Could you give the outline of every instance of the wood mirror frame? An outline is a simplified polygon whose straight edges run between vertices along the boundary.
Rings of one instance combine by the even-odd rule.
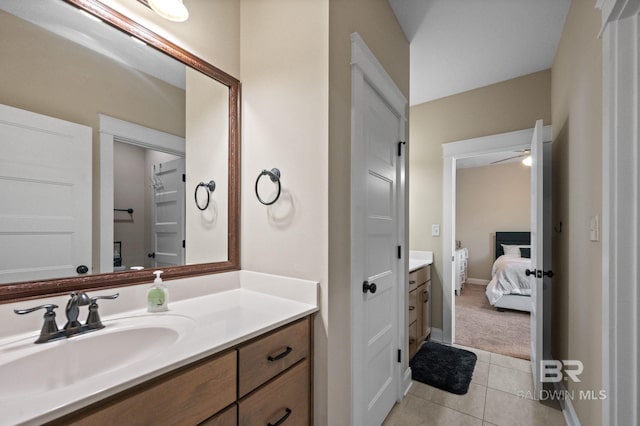
[[[96,0],[63,0],[70,4],[100,18],[105,22],[119,30],[136,37],[151,46],[228,87],[229,91],[229,136],[228,183],[228,261],[220,262],[164,267],[163,279],[173,279],[236,270],[240,268],[240,86],[239,80],[156,34],[125,16]],[[32,281],[5,284],[0,286],[0,303],[37,298],[66,293],[76,290],[92,290],[138,284],[149,282],[154,278],[149,270],[99,274],[79,277]]]

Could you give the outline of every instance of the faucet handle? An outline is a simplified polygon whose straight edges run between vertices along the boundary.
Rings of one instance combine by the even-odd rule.
[[[43,343],[58,338],[58,334],[59,330],[55,319],[56,315],[54,309],[58,308],[58,305],[52,304],[46,304],[31,308],[19,310],[14,310],[15,313],[19,315],[24,315],[40,309],[46,309],[44,316],[44,321],[39,338],[34,343]]]
[[[118,297],[119,293],[114,294],[106,296],[96,296],[91,298],[91,303],[89,307],[89,313],[87,318],[86,325],[93,329],[99,329],[104,328],[99,315],[98,308],[97,300],[104,299],[114,299]]]
[[[45,309],[48,311],[44,314],[46,315],[51,313],[56,314],[52,311],[57,308],[58,308],[58,305],[52,304],[43,304],[45,305],[36,306],[36,307],[18,310],[19,309],[14,309],[14,313],[19,314],[17,315],[22,315],[30,313],[40,309]]]
[[[91,299],[90,299],[92,304],[95,304],[97,300],[105,299],[109,300],[116,299],[119,295],[119,293],[114,293],[116,294],[105,296],[99,296],[91,297]]]

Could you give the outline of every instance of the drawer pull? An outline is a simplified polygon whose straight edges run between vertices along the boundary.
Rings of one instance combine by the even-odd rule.
[[[409,306],[409,311],[415,310],[415,306]]]
[[[409,280],[409,284],[414,285],[412,284],[416,284],[416,281],[415,280],[411,280],[410,282]]]
[[[292,412],[293,411],[289,408],[285,408],[285,414],[275,423],[268,423],[268,425],[266,426],[278,426],[285,422],[291,414]]]
[[[270,362],[276,361],[281,359],[285,357],[291,353],[292,349],[291,347],[287,346],[285,350],[279,354],[274,356],[269,355],[267,358]]]

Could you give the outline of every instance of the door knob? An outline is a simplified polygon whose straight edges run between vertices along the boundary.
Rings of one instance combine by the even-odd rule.
[[[527,276],[533,275],[535,278],[537,270],[535,269],[531,270],[527,269],[525,271],[526,276]]]
[[[83,265],[79,265],[76,269],[76,272],[79,274],[86,274],[88,271],[89,270],[87,266]]]
[[[377,291],[377,287],[375,283],[369,283],[369,282],[365,280],[363,283],[363,292],[366,293],[369,291],[369,292],[373,294]]]
[[[542,275],[545,276],[545,275],[549,277],[550,278],[552,278],[554,275],[553,271],[549,270],[550,271],[542,271]]]

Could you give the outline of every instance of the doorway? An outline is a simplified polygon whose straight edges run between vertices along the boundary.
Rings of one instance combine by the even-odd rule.
[[[454,257],[456,248],[455,244],[456,226],[455,228],[457,162],[469,158],[501,152],[522,150],[530,147],[533,129],[524,130],[448,143],[443,145],[444,158],[443,171],[443,258],[442,270],[443,274],[443,330],[442,341],[450,344],[455,341],[455,267]],[[551,126],[545,126],[543,130],[543,138],[545,142],[551,141]]]
[[[115,209],[124,209],[126,212],[117,212],[120,219],[124,213],[126,219],[130,206],[114,206],[114,147],[116,143],[121,142],[141,148],[149,149],[181,158],[185,158],[185,139],[177,136],[101,114],[99,115],[100,123],[100,174],[99,178],[100,186],[99,231],[100,250],[99,269],[101,273],[114,271],[114,229]],[[145,168],[141,171],[150,178],[145,183],[151,183],[150,170]],[[150,158],[151,162],[158,159]]]

